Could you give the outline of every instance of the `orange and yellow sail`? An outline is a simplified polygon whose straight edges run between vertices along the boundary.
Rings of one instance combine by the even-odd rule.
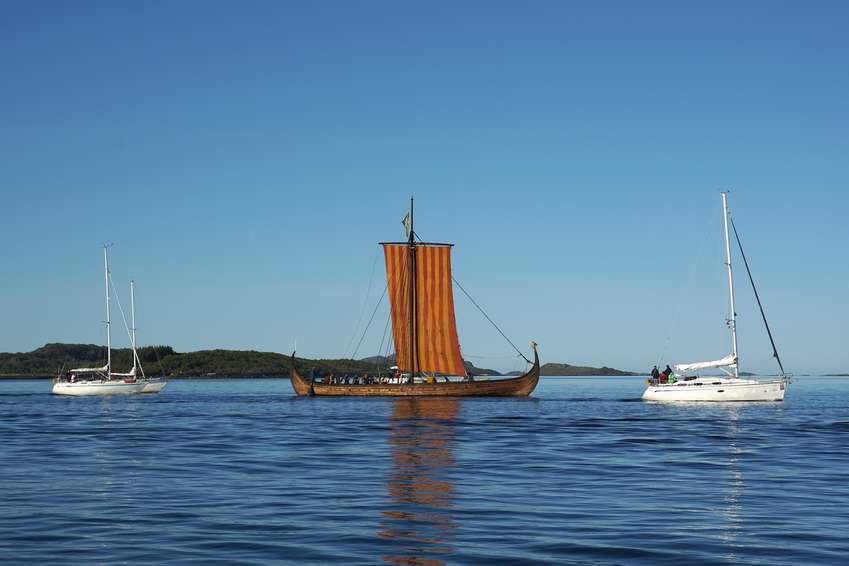
[[[451,375],[466,375],[460,351],[454,309],[451,267],[451,245],[421,244],[384,244],[389,298],[397,364],[402,371],[439,373]]]

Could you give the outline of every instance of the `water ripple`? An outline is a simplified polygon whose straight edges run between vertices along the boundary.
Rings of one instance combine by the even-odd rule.
[[[531,399],[309,399],[293,397],[287,380],[177,381],[159,396],[113,399],[53,397],[47,381],[3,382],[0,397],[0,560],[7,562],[230,564],[326,563],[427,565],[454,564],[681,564],[799,564],[845,564],[849,558],[849,490],[849,452],[845,450],[849,419],[849,382],[822,378],[798,379],[782,404],[664,406],[639,402],[639,379],[546,379]]]

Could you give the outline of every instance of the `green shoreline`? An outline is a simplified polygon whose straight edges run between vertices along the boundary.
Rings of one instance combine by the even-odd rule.
[[[145,346],[137,350],[146,374],[153,377],[217,379],[226,378],[288,378],[293,357],[281,353],[246,350],[230,350],[216,349],[181,353],[168,346]],[[54,377],[61,371],[74,367],[103,367],[105,363],[105,348],[99,345],[50,343],[31,352],[19,353],[0,353],[0,379],[41,379]],[[311,359],[297,357],[294,363],[301,373],[322,376],[332,373],[338,375],[354,375],[386,373],[393,362],[392,358],[338,359]],[[565,364],[546,363],[541,368],[542,376],[630,376],[643,374],[622,371],[607,367],[598,368]],[[124,372],[132,366],[131,349],[124,348],[112,350],[112,367]],[[466,369],[475,376],[496,376],[507,375],[494,370],[477,367],[466,361]]]

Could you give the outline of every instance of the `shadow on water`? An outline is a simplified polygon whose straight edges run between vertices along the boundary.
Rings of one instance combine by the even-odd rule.
[[[457,527],[452,511],[454,507],[454,487],[450,478],[454,465],[455,424],[461,401],[456,399],[402,399],[394,399],[388,440],[393,466],[385,485],[392,504],[391,509],[382,512],[381,530],[376,535],[382,539],[390,541],[394,547],[392,553],[382,557],[385,561],[394,564],[421,565],[434,566],[444,564],[444,560],[456,551],[452,544],[453,532]]]

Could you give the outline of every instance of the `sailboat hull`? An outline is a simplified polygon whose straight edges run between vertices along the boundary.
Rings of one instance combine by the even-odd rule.
[[[521,376],[514,378],[479,381],[447,382],[407,384],[369,384],[357,385],[327,384],[319,382],[313,382],[301,376],[294,367],[294,359],[290,373],[291,383],[296,393],[301,396],[388,396],[407,397],[411,396],[430,397],[470,397],[527,396],[531,394],[538,383],[540,372],[539,355],[534,351],[535,361],[530,371]]]
[[[53,394],[77,396],[98,395],[129,395],[141,393],[144,388],[144,383],[140,382],[128,382],[112,381],[66,382],[62,381],[54,383],[52,391]]]
[[[649,385],[642,396],[643,400],[662,402],[738,402],[761,401],[783,401],[786,388],[786,380],[779,380],[763,381],[753,380],[700,378],[695,380],[662,385]]]
[[[158,393],[163,390],[166,385],[167,385],[167,381],[163,379],[155,379],[148,379],[143,381],[144,386],[141,392],[147,394]]]

